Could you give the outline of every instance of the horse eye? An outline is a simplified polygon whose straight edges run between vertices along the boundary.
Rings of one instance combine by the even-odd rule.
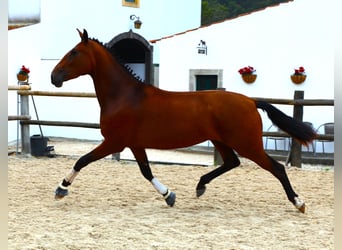
[[[70,56],[75,56],[77,53],[78,52],[74,49],[70,51]]]

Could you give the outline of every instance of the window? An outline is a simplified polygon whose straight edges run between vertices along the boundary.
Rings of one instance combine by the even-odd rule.
[[[139,8],[140,4],[140,0],[122,0],[122,4],[123,6],[132,7]]]
[[[196,91],[205,90],[216,90],[218,86],[218,76],[216,75],[196,75]]]
[[[208,89],[221,89],[223,85],[223,70],[221,69],[190,69],[189,72],[189,89],[190,91],[194,91]]]

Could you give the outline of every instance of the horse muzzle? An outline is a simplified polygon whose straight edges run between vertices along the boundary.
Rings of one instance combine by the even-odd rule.
[[[57,87],[62,87],[64,80],[64,76],[63,72],[57,72],[53,71],[51,74],[51,83]]]

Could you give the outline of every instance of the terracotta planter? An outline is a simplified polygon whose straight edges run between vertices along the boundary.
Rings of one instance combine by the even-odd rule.
[[[18,81],[22,81],[23,82],[28,81],[28,76],[24,74],[17,74],[17,77]]]
[[[257,76],[256,74],[242,74],[242,79],[247,83],[252,83],[256,80]]]
[[[304,82],[306,78],[306,75],[291,75],[291,78],[292,82],[296,84],[300,84]]]

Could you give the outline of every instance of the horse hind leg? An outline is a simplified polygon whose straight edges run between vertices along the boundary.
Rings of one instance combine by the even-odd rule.
[[[285,170],[285,167],[281,164],[269,156],[267,155],[268,159],[269,158],[272,165],[272,168],[270,172],[280,181],[286,193],[288,199],[300,212],[305,213],[305,203],[298,196],[293,189],[291,185],[288,177]]]
[[[176,196],[176,194],[168,189],[168,188],[158,181],[158,179],[153,176],[147,157],[146,153],[144,149],[138,149],[134,148],[133,150],[131,147],[131,150],[136,159],[141,172],[144,177],[149,181],[150,181],[153,186],[163,197],[168,205],[171,207],[175,204]]]
[[[197,185],[196,190],[196,196],[199,197],[203,195],[205,193],[206,189],[206,184],[207,184],[211,181],[217,177],[234,168],[240,165],[240,161],[235,153],[231,148],[227,146],[222,143],[216,141],[212,141],[215,147],[219,152],[224,162],[221,166],[202,176],[201,177]]]
[[[281,164],[265,153],[265,152],[262,148],[262,151],[254,150],[249,152],[253,152],[253,153],[252,157],[250,154],[246,155],[242,155],[248,158],[258,164],[259,166],[268,171],[279,180],[282,185],[284,189],[288,199],[300,212],[304,213],[305,211],[305,203],[298,196],[293,189],[290,182],[285,170],[285,167]],[[258,154],[254,152],[256,152],[261,152]]]

